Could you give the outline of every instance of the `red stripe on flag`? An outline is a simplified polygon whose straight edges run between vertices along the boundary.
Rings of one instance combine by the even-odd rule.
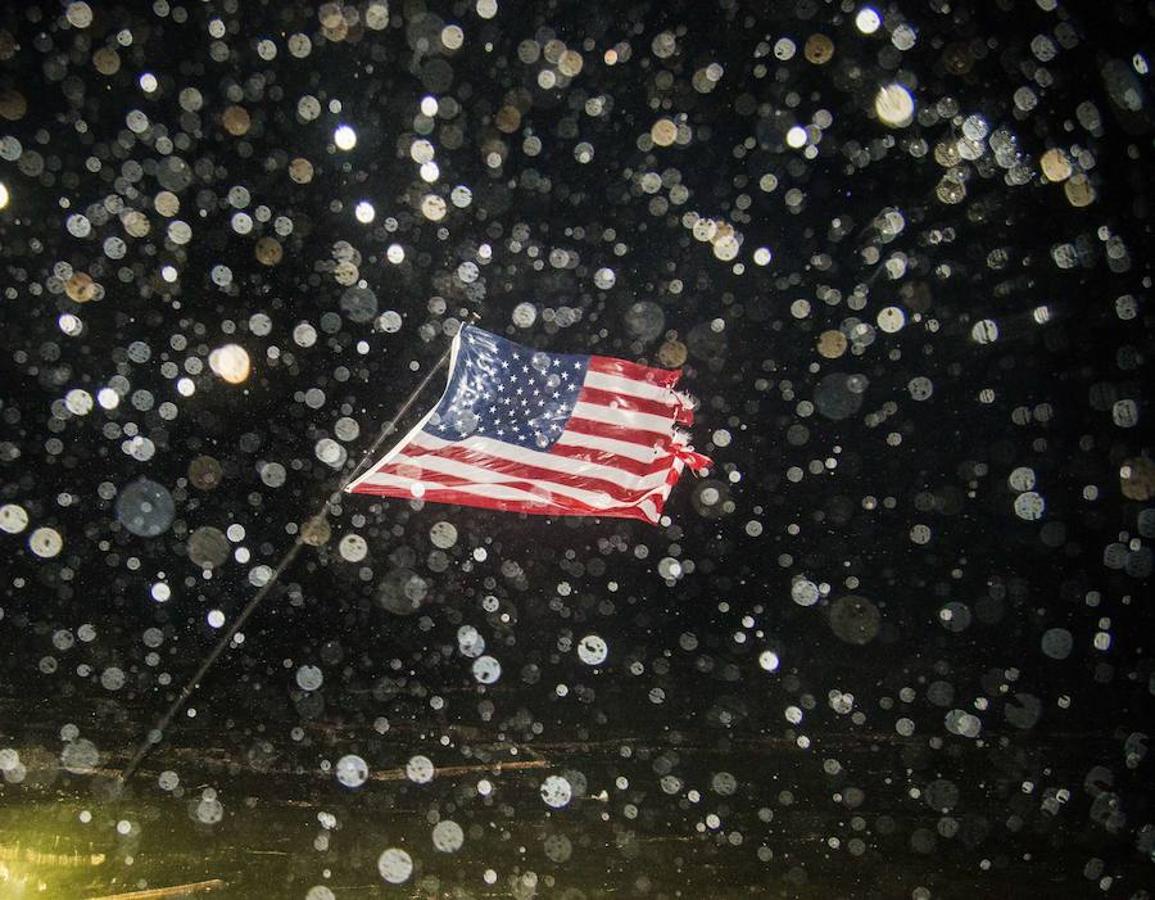
[[[582,511],[580,505],[567,500],[564,506],[547,503],[537,504],[528,502],[486,497],[471,493],[445,488],[427,487],[422,497],[415,497],[410,491],[390,486],[374,485],[363,483],[356,488],[354,493],[392,497],[409,500],[420,499],[429,502],[452,504],[470,507],[478,507],[510,512],[521,512],[537,515],[630,518],[649,522],[653,521],[638,507],[622,507],[605,510]],[[664,503],[660,495],[650,497],[660,517]]]
[[[626,427],[584,419],[574,416],[569,419],[565,428],[565,432],[573,432],[600,437],[610,438],[649,447],[665,447],[670,439],[670,435],[646,430]]]
[[[427,471],[411,463],[399,462],[389,464],[377,470],[379,473],[421,482],[428,490],[430,486],[456,487],[467,486],[483,489],[490,485],[470,478],[452,475],[437,471]],[[595,514],[600,508],[572,498],[564,493],[552,491],[537,482],[527,481],[511,480],[491,484],[515,489],[542,498],[542,502],[550,502],[554,495],[563,500],[565,504]],[[482,496],[480,493],[472,496]]]

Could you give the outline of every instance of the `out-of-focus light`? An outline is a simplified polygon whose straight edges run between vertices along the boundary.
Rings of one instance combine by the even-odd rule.
[[[908,90],[902,85],[896,83],[884,86],[880,89],[875,99],[875,110],[880,120],[885,124],[892,127],[902,127],[908,125],[913,120],[914,110],[914,99]]]
[[[375,209],[371,202],[365,201],[360,201],[355,208],[355,216],[358,222],[365,224],[369,224],[373,222],[375,218]]]
[[[786,137],[786,141],[789,147],[797,149],[805,145],[807,140],[807,134],[805,129],[799,125],[795,125],[788,130]]]
[[[0,209],[7,207],[10,197],[9,191],[6,185],[0,182]]]
[[[62,332],[70,337],[74,337],[80,334],[83,329],[83,325],[80,319],[74,315],[65,312],[58,319],[58,324]]]
[[[458,50],[463,46],[464,40],[464,33],[461,27],[457,25],[449,25],[443,28],[440,36],[443,45],[450,50]]]
[[[445,218],[447,210],[447,205],[442,197],[434,194],[427,194],[422,198],[421,205],[421,209],[424,216],[431,221],[440,221]]]
[[[238,384],[246,380],[250,372],[250,359],[246,349],[233,343],[215,349],[210,353],[209,362],[211,370],[228,383]]]
[[[425,96],[421,102],[421,112],[426,116],[431,117],[436,115],[439,109],[439,104],[437,98],[430,96]]]
[[[334,141],[339,150],[348,151],[354,148],[357,141],[357,137],[356,133],[352,127],[347,125],[341,125],[334,131]]]
[[[857,14],[855,20],[855,24],[859,31],[864,34],[872,34],[876,32],[882,23],[879,15],[872,7],[863,7]]]
[[[119,405],[120,397],[114,389],[106,387],[98,391],[97,400],[101,407],[106,410],[110,410],[114,409]]]

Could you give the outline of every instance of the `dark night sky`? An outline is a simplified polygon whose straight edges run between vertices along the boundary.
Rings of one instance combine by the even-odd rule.
[[[31,719],[0,721],[0,747],[65,752],[60,727],[75,722],[113,766],[145,732],[219,635],[209,611],[234,617],[341,476],[316,455],[319,442],[337,439],[353,464],[467,318],[530,347],[684,366],[682,385],[699,399],[694,444],[718,464],[706,479],[682,478],[660,527],[613,519],[553,519],[346,496],[326,547],[306,549],[213,672],[167,739],[175,747],[210,739],[239,760],[286,759],[315,770],[319,759],[357,753],[375,770],[424,752],[453,767],[491,741],[702,747],[668,766],[685,784],[666,793],[651,755],[605,808],[616,822],[627,799],[642,809],[635,827],[692,839],[725,879],[781,835],[759,810],[805,811],[823,844],[766,862],[767,879],[855,864],[856,858],[904,860],[903,890],[840,888],[852,896],[909,896],[916,885],[960,885],[991,857],[1009,878],[1032,877],[1019,845],[1055,855],[1054,883],[1090,891],[1089,859],[1118,881],[1103,896],[1139,896],[1153,840],[1146,745],[1155,683],[1147,645],[1155,488],[1146,369],[1150,352],[1150,13],[1140,3],[1102,3],[1088,20],[1045,2],[882,6],[879,30],[865,34],[855,4],[504,4],[489,18],[472,5],[393,4],[383,29],[370,4],[193,3],[155,6],[7,6],[0,19],[0,181],[11,196],[1,212],[0,569],[0,697],[36,706]],[[154,537],[127,528],[125,490],[142,477],[159,486],[174,510]],[[461,627],[475,627],[504,672],[493,688],[479,688],[458,642]],[[760,741],[779,742],[781,758],[732,764],[738,786],[721,800],[710,779],[731,753]],[[252,375],[236,386],[213,374],[210,352],[235,342],[252,358]],[[914,99],[914,121],[887,126],[875,108],[884,85]],[[719,802],[742,847],[708,843],[694,825]],[[191,559],[208,528],[227,533],[227,560],[207,573]],[[665,891],[659,865],[625,854],[623,886],[636,892],[641,870]],[[572,647],[591,632],[610,645],[604,666],[583,666]],[[698,218],[735,231],[737,255],[694,235]],[[190,464],[209,456],[220,466],[215,487],[190,483]],[[862,788],[861,831],[830,794]],[[527,823],[549,812],[533,789],[512,806]],[[423,181],[413,145],[429,140],[439,173]],[[573,826],[588,842],[610,827],[589,812]],[[661,118],[684,127],[673,147],[653,143]],[[339,541],[352,532],[368,542],[367,557],[351,561]],[[458,530],[452,547],[436,547],[429,529],[447,520]],[[368,862],[330,851],[369,881],[382,837]],[[485,851],[502,874],[517,861],[506,845]],[[299,667],[320,666],[324,686],[303,691]],[[157,810],[177,801],[151,785],[141,790]],[[351,151],[333,145],[340,124],[357,132]],[[427,196],[446,198],[448,215],[431,222]],[[314,166],[307,184],[289,176],[295,158]],[[333,781],[330,805],[362,802]],[[9,766],[0,796],[23,797]],[[271,266],[259,258],[271,237],[283,253]],[[425,802],[403,785],[387,804]],[[438,379],[402,426],[437,399]],[[405,744],[373,732],[383,715]],[[828,768],[851,745],[867,753]],[[687,803],[692,787],[716,802]]]

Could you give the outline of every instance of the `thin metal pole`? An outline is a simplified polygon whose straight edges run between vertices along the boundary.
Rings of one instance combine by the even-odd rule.
[[[380,431],[359,462],[341,483],[339,487],[326,503],[322,513],[327,514],[330,503],[337,499],[348,485],[359,476],[368,463],[375,457],[385,440],[396,431],[397,422],[406,414],[418,397],[423,392],[437,372],[447,363],[452,351],[452,345],[443,354],[437,362],[427,373],[424,378],[392,417]]]
[[[305,544],[305,528],[300,528],[294,542],[277,563],[270,577],[246,605],[229,626],[155,726],[145,737],[128,763],[117,777],[117,782],[122,786],[135,772],[154,747],[160,743],[174,716],[180,711],[236,634],[277,583],[281,575],[293,562]],[[344,490],[375,457],[387,437],[395,432],[398,421],[405,415],[439,370],[447,363],[452,351],[452,343],[437,362],[384,426],[350,473],[344,477],[336,491],[329,495],[320,509],[306,524],[320,522],[326,519],[334,504],[338,502]]]

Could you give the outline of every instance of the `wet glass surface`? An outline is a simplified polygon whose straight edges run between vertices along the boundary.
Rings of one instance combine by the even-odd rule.
[[[1151,588],[1155,495],[1150,422],[1152,9],[1141,2],[695,3],[156,2],[118,5],[84,1],[5,5],[0,33],[0,896],[438,897],[1073,897],[1148,898],[1153,887]],[[441,357],[467,322],[547,354],[595,354],[684,371],[680,385],[697,399],[693,443],[715,466],[676,485],[659,523],[594,516],[541,517],[405,499],[334,494],[397,412],[402,433],[438,401]],[[223,635],[225,649],[169,723],[162,719]]]

